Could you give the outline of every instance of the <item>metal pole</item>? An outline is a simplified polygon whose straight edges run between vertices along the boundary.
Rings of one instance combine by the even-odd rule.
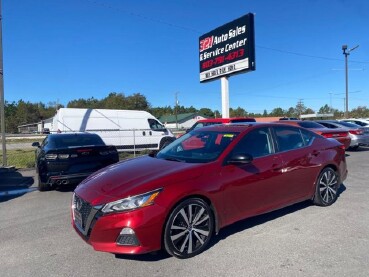
[[[345,57],[345,72],[346,88],[345,95],[346,93],[345,108],[345,118],[348,118],[348,93],[349,95],[348,88],[348,56],[351,52],[359,47],[359,45],[356,46],[350,49],[349,50],[347,45],[343,45],[342,47],[343,53]]]
[[[345,93],[346,97],[344,98],[346,98],[345,103],[345,116],[346,120],[348,117],[348,57],[349,53],[347,53],[344,49],[345,61],[345,75],[346,89]]]
[[[175,95],[175,114],[176,128],[178,131],[178,92],[176,92]]]
[[[7,165],[6,147],[5,126],[5,106],[4,93],[3,72],[3,59],[2,38],[2,17],[1,0],[0,1],[0,112],[1,122],[2,146],[2,159],[3,167]]]
[[[222,102],[222,118],[229,118],[229,90],[228,77],[222,77],[221,80],[221,84]]]

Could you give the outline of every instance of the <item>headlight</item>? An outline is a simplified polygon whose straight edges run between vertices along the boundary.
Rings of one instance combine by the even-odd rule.
[[[133,196],[116,201],[108,203],[103,207],[102,212],[105,213],[116,212],[127,211],[143,207],[148,206],[153,204],[155,199],[159,194],[162,190],[163,189],[159,189],[152,191],[144,194]]]

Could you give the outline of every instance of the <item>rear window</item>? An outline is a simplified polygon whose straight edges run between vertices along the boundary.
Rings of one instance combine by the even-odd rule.
[[[346,127],[355,128],[361,127],[356,124],[347,122],[340,121],[340,122],[337,123]]]
[[[318,123],[309,121],[302,121],[298,123],[301,127],[308,128],[324,128],[326,127]]]
[[[72,147],[83,146],[101,145],[105,145],[105,144],[101,138],[97,135],[86,135],[76,134],[73,134],[69,135],[56,135],[52,137],[52,141],[56,148]]]

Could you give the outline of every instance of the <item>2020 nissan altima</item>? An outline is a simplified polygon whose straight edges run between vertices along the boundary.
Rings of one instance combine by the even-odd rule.
[[[317,205],[328,206],[336,201],[339,188],[347,175],[344,145],[333,139],[328,139],[303,128],[281,124],[259,123],[243,125],[216,125],[197,129],[184,135],[154,155],[143,156],[120,162],[103,169],[85,179],[74,191],[71,210],[73,227],[80,236],[96,250],[114,253],[129,254],[141,254],[164,248],[169,254],[178,258],[188,258],[198,254],[205,250],[214,234],[218,233],[220,229],[237,221],[310,199]]]

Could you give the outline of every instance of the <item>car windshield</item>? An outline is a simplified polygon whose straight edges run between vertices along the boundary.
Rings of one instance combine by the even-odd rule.
[[[167,147],[162,150],[157,154],[156,158],[181,162],[192,163],[207,163],[216,160],[231,142],[236,138],[239,133],[235,132],[227,132],[211,131],[202,129],[198,130],[195,130],[181,137],[173,142]]]
[[[71,147],[83,146],[100,145],[105,145],[101,138],[98,136],[90,135],[86,135],[74,134],[72,135],[57,135],[53,136],[52,140],[56,148]]]

